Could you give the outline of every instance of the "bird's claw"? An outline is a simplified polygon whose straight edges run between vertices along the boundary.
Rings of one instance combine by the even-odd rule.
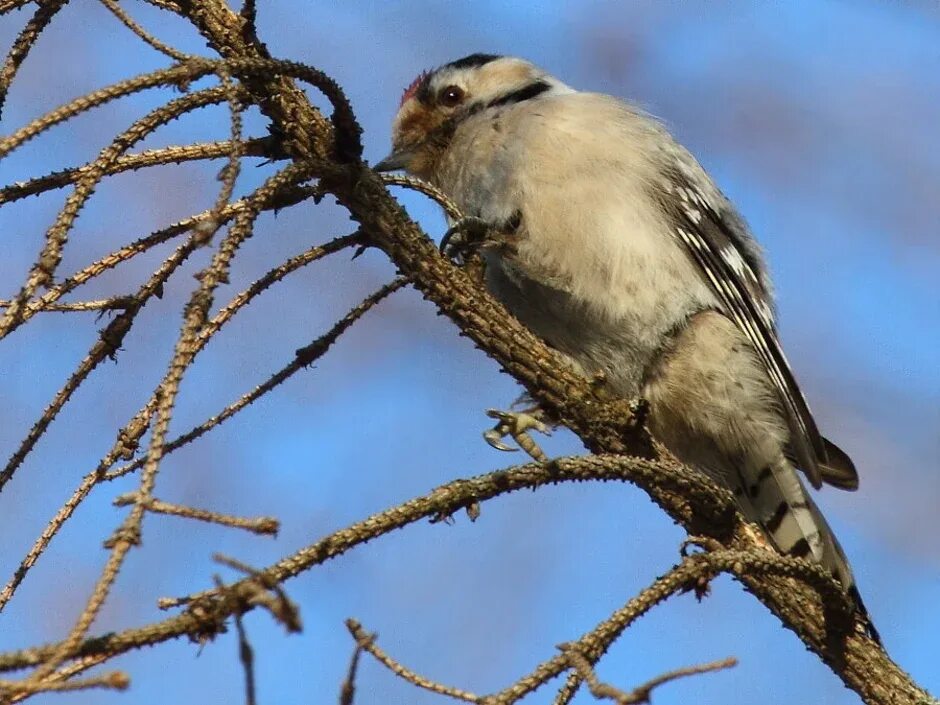
[[[453,226],[448,229],[442,238],[439,247],[441,254],[450,259],[460,262],[464,262],[468,256],[478,249],[485,243],[491,226],[481,218],[473,216],[466,216],[455,222]]]
[[[508,445],[501,440],[506,434],[502,432],[498,424],[498,426],[488,430],[483,433],[484,440],[493,448],[502,451],[515,451],[519,448]]]
[[[527,431],[534,430],[547,435],[551,433],[548,426],[532,413],[504,411],[494,409],[490,409],[485,412],[489,417],[497,420],[496,425],[483,433],[484,440],[495,449],[503,451],[516,451],[519,447],[538,462],[543,463],[548,462],[548,458]],[[517,443],[518,448],[505,444],[502,439],[509,436]]]

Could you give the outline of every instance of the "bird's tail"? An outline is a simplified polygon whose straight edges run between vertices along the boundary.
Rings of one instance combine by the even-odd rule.
[[[786,458],[781,457],[779,461],[764,468],[749,483],[742,478],[743,489],[738,492],[740,504],[748,518],[760,525],[774,545],[781,553],[819,563],[834,575],[854,602],[859,612],[866,620],[872,637],[878,640],[878,633],[871,624],[867,611],[862,601],[848,560],[832,530],[816,505],[808,494],[795,469]]]

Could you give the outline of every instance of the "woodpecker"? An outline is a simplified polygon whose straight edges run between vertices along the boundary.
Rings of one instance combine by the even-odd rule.
[[[458,204],[467,217],[505,234],[508,247],[482,247],[487,288],[521,321],[585,376],[601,376],[618,396],[646,400],[648,429],[681,461],[702,470],[733,491],[744,517],[759,525],[779,552],[819,563],[830,571],[866,615],[845,553],[797,473],[801,471],[816,490],[824,483],[846,490],[856,490],[859,477],[849,456],[820,434],[778,340],[771,281],[762,251],[741,216],[690,152],[677,142],[660,122],[630,103],[602,94],[577,91],[528,61],[512,57],[475,53],[420,75],[406,88],[393,124],[393,151],[375,167],[378,171],[404,170],[437,186]]]

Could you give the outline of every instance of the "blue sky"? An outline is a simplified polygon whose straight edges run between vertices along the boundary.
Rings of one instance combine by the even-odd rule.
[[[519,54],[537,62],[577,88],[603,91],[636,101],[664,120],[712,173],[763,242],[775,277],[784,345],[822,428],[854,457],[863,479],[857,494],[825,490],[818,498],[851,558],[865,598],[892,656],[923,685],[940,693],[936,653],[940,622],[940,555],[934,528],[940,485],[940,11],[934,3],[827,2],[390,2],[326,3],[273,0],[259,4],[259,31],[274,55],[320,67],[344,85],[365,131],[366,157],[374,162],[387,152],[390,122],[402,90],[418,72],[475,51]],[[156,489],[161,498],[247,515],[277,514],[285,527],[274,541],[160,517],[147,520],[144,546],[131,557],[94,632],[159,619],[154,600],[210,586],[215,550],[263,566],[335,529],[459,476],[474,475],[521,459],[492,451],[481,439],[487,407],[507,405],[518,393],[514,383],[413,292],[404,290],[370,313],[321,362],[195,445],[167,459]],[[260,702],[306,703],[335,698],[352,648],[342,619],[358,617],[393,655],[430,677],[480,693],[501,688],[602,619],[676,561],[681,532],[633,487],[587,485],[521,494],[487,503],[477,523],[418,525],[364,547],[287,584],[305,619],[303,635],[287,637],[261,613],[246,619],[257,654]],[[598,669],[602,678],[626,688],[676,666],[736,655],[738,668],[665,686],[655,702],[859,702],[740,586],[721,578],[702,605],[687,595],[658,608],[621,639]],[[114,430],[138,408],[165,369],[179,313],[206,254],[202,252],[161,299],[149,305],[118,358],[95,372],[0,498],[0,578],[4,581],[51,515],[112,441]],[[185,382],[171,431],[184,431],[266,377],[395,271],[377,252],[351,263],[343,254],[302,271],[255,303],[202,354]],[[75,0],[53,21],[10,92],[0,128],[4,134],[80,93],[165,64],[90,0]],[[75,618],[105,558],[100,542],[124,516],[109,502],[135,485],[131,479],[100,488],[77,514],[0,617],[0,650],[59,638]],[[214,196],[218,163],[129,175],[102,186],[78,223],[61,267],[71,272],[123,242],[208,206]],[[7,457],[94,339],[100,325],[91,314],[45,314],[0,344],[0,448]],[[242,684],[234,640],[230,634],[201,649],[182,641],[119,660],[134,680],[131,692],[53,696],[77,702],[238,701]],[[156,91],[102,109],[33,141],[0,163],[2,183],[89,160],[118,131],[169,95]],[[219,301],[285,258],[352,228],[342,211],[325,203],[263,216]],[[0,298],[15,291],[64,195],[61,191],[0,209]],[[361,670],[357,702],[430,703],[440,697],[418,692],[367,660]],[[143,147],[225,137],[223,108],[187,117],[157,132]],[[195,31],[140,2],[126,7],[159,37],[195,54],[206,50]],[[159,261],[150,256],[112,273],[88,297],[131,290]],[[433,235],[445,229],[437,208],[413,193],[399,198]],[[582,452],[572,435],[559,431],[544,446],[556,454]],[[27,14],[0,17],[0,46],[8,47]],[[249,165],[238,186],[242,193],[272,172]],[[262,135],[265,123],[253,114],[246,131]]]

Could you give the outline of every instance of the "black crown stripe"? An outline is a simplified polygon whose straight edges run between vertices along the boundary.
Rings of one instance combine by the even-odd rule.
[[[445,65],[445,68],[458,69],[479,67],[503,57],[498,55],[479,53],[474,53]]]

